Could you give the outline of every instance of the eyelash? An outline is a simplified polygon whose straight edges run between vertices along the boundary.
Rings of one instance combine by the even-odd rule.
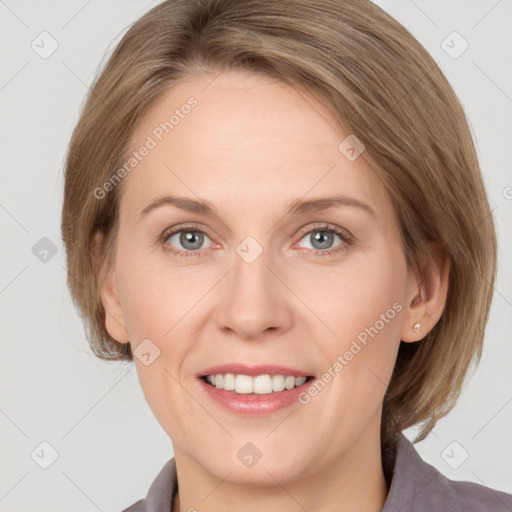
[[[328,256],[337,253],[341,253],[354,243],[354,238],[345,230],[340,229],[333,225],[324,223],[311,226],[307,231],[301,232],[299,241],[306,235],[316,231],[319,232],[330,232],[338,235],[343,242],[334,248],[325,250],[310,249],[315,255]],[[210,238],[207,232],[194,225],[182,225],[177,228],[169,229],[165,231],[159,238],[159,242],[163,245],[165,250],[177,256],[184,257],[203,257],[205,250],[185,251],[181,251],[166,243],[169,238],[173,235],[183,231],[187,231],[202,233]]]

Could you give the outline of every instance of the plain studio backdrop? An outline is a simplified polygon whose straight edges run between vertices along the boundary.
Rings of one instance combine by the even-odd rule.
[[[1,253],[0,296],[1,319],[0,404],[0,511],[19,512],[119,511],[145,495],[152,480],[172,454],[172,444],[146,405],[133,364],[107,363],[94,358],[88,347],[82,324],[73,306],[66,286],[65,258],[60,233],[64,157],[69,140],[91,81],[129,25],[158,3],[145,0],[54,0],[48,3],[31,0],[0,0],[0,129],[2,186],[0,190]],[[512,73],[512,2],[505,0],[381,0],[376,2],[405,26],[425,46],[446,75],[462,102],[472,128],[498,232],[499,248],[499,269],[481,364],[472,374],[455,409],[416,447],[422,457],[451,479],[474,481],[512,494],[512,371],[512,346],[509,321],[512,316]],[[416,431],[412,429],[404,433],[412,440]]]

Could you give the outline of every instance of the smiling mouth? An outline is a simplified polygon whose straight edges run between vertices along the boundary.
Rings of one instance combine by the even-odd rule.
[[[313,376],[302,376],[272,375],[266,374],[255,376],[240,374],[225,373],[227,374],[204,375],[206,376],[199,377],[210,386],[228,391],[232,391],[237,394],[268,394],[277,393],[299,387],[313,379]]]

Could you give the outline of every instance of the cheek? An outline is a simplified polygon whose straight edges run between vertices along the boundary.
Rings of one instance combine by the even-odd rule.
[[[154,340],[162,339],[165,333],[172,327],[174,315],[173,314],[173,307],[176,301],[170,293],[161,289],[161,283],[155,282],[151,279],[140,276],[135,272],[130,275],[128,279],[128,285],[125,292],[123,304],[124,317],[131,336],[130,340],[133,348],[143,339],[148,338]]]
[[[318,322],[317,337],[318,351],[322,351],[325,368],[341,378],[333,378],[331,389],[336,393],[361,398],[380,395],[388,384],[394,364],[400,340],[401,320],[405,299],[404,293],[407,275],[405,261],[400,252],[393,253],[377,252],[345,268],[340,266],[336,271],[316,282],[316,288],[305,286],[301,292],[313,311],[321,318],[323,323]],[[323,288],[318,288],[318,282],[323,283]]]
[[[166,335],[180,319],[186,314],[188,299],[191,293],[186,281],[168,265],[165,264],[165,259],[156,253],[161,249],[156,249],[154,253],[146,254],[141,250],[136,249],[130,252],[125,251],[117,263],[119,271],[120,295],[125,321],[131,336],[132,348],[143,339],[164,340]],[[134,246],[135,242],[125,242],[125,246]]]
[[[163,259],[134,253],[119,265],[124,318],[130,334],[130,340],[140,383],[149,404],[157,417],[161,416],[159,408],[166,409],[166,400],[179,400],[182,391],[177,381],[182,381],[184,366],[201,329],[203,319],[198,315],[200,298],[205,294],[205,282],[214,282],[213,276],[198,275],[197,270],[179,271]],[[144,358],[138,356],[149,351],[151,360],[150,364],[144,365]],[[186,403],[180,406],[186,407]]]
[[[301,280],[302,284],[297,293],[314,313],[322,320],[327,335],[323,339],[332,339],[335,343],[355,339],[359,334],[362,341],[369,328],[374,333],[373,326],[384,336],[399,333],[399,313],[403,309],[405,298],[404,293],[407,275],[405,263],[400,257],[392,258],[392,254],[382,252],[371,257],[363,255],[348,264],[343,264],[322,275],[313,275]]]

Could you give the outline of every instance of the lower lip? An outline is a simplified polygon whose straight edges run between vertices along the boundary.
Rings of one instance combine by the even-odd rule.
[[[229,411],[244,415],[261,416],[268,415],[285,408],[298,401],[298,395],[305,391],[315,379],[310,379],[300,386],[287,390],[265,394],[247,393],[249,394],[239,394],[235,392],[217,388],[205,382],[203,379],[199,378],[200,384],[208,396]]]

